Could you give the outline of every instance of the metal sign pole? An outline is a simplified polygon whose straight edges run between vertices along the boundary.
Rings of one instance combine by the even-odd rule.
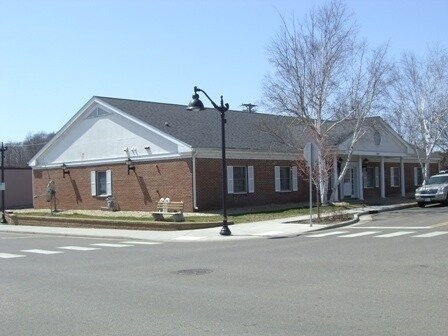
[[[4,167],[5,152],[8,148],[6,145],[5,147],[2,141],[0,150],[1,160],[1,183],[2,187],[1,190],[2,200],[1,204],[2,206],[2,210],[1,223],[7,223],[5,215],[5,188]]]
[[[313,145],[311,145],[310,148],[310,152],[309,171],[309,194],[310,206],[309,204],[310,210],[310,217],[309,221],[310,223],[310,227],[312,227],[312,174],[313,156]]]

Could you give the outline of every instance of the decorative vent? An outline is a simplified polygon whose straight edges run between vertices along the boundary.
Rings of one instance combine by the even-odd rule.
[[[96,107],[87,117],[86,119],[94,118],[98,118],[111,114],[111,113],[104,110],[98,107]]]

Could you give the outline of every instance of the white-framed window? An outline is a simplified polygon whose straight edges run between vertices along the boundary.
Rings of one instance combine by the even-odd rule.
[[[370,188],[379,187],[379,167],[366,167],[364,171],[364,188]]]
[[[289,167],[291,166],[275,166],[275,192],[289,192],[298,190],[297,167],[295,166]]]
[[[112,194],[111,171],[112,170],[108,170],[104,171],[91,171],[91,195],[94,196],[98,196],[102,197],[111,196]]]
[[[423,172],[421,167],[414,167],[414,185],[416,186],[420,186],[422,185],[424,180],[423,177]]]
[[[391,187],[399,187],[400,185],[400,171],[399,167],[391,167],[390,170],[390,177]]]
[[[228,193],[231,194],[254,193],[254,166],[227,166],[227,185]]]

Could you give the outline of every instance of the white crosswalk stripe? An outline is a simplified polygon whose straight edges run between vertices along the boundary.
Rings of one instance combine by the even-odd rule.
[[[351,231],[331,231],[329,232],[318,233],[305,235],[304,237],[318,238],[322,237],[335,236],[345,238],[353,238],[367,236],[371,236],[375,238],[391,238],[403,236],[408,236],[418,238],[430,238],[448,234],[448,231],[433,231],[428,233],[415,235],[411,236],[410,235],[414,234],[418,231],[397,231],[386,233],[381,233],[385,231],[366,231],[346,234]]]
[[[133,245],[125,244],[121,244],[105,243],[97,243],[93,244],[89,244],[93,246],[108,247],[129,247]]]
[[[0,258],[4,259],[17,258],[21,257],[25,257],[25,255],[10,254],[8,253],[0,253]]]
[[[424,234],[416,235],[411,237],[422,238],[428,238],[443,235],[448,234],[448,231],[435,231],[437,232],[432,232]]]
[[[42,254],[47,255],[56,254],[65,253],[62,251],[53,251],[49,250],[35,249],[32,249],[28,250],[21,250],[21,252],[30,253]]]
[[[65,246],[61,247],[57,247],[60,249],[70,250],[77,251],[85,251],[100,250],[101,248],[88,247],[74,246]]]
[[[388,238],[400,236],[404,235],[408,235],[416,232],[414,231],[399,231],[397,232],[396,232],[374,236],[376,238]]]
[[[342,235],[338,237],[348,238],[364,236],[371,235],[381,232],[379,231],[364,231],[366,232],[361,232],[352,234]]]
[[[161,242],[157,242],[141,241],[125,241],[120,243],[124,244],[128,244],[143,245],[155,245],[162,244]]]
[[[125,247],[132,247],[136,245],[153,245],[164,244],[161,242],[153,242],[147,241],[134,240],[130,241],[125,241],[118,243],[97,243],[89,244],[92,246],[66,246],[54,247],[57,249],[66,250],[64,251],[51,250],[39,249],[26,249],[19,251],[25,254],[0,253],[0,259],[10,259],[15,258],[26,257],[26,254],[38,254],[45,255],[62,254],[66,251],[91,251],[100,250],[104,247],[118,248]],[[196,239],[196,240],[206,238],[204,237],[187,237],[191,240]]]
[[[333,231],[331,232],[322,233],[318,234],[308,235],[305,237],[324,237],[328,236],[335,235],[343,234],[348,232],[350,231]]]

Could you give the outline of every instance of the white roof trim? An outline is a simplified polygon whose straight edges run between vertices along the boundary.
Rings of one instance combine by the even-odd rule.
[[[90,160],[70,162],[69,164],[66,163],[67,168],[75,167],[94,166],[113,164],[121,164],[125,167],[126,156],[121,158],[108,159],[98,160]],[[132,163],[146,162],[167,160],[187,158],[191,158],[192,154],[190,153],[183,153],[181,154],[177,154],[159,155],[140,157],[132,157]],[[52,164],[40,165],[32,167],[37,170],[41,169],[56,168],[61,168],[62,162]]]

